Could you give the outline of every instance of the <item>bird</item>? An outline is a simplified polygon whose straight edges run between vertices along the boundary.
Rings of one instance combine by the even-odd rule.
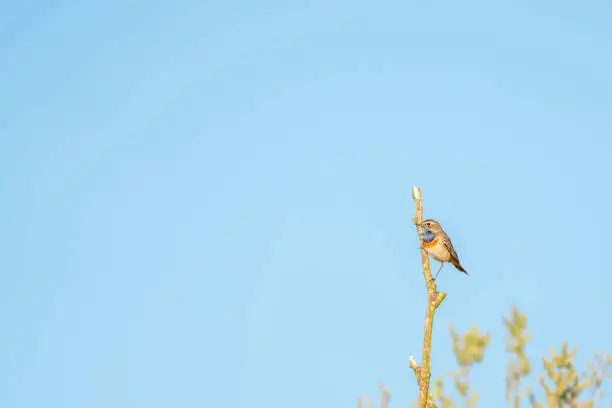
[[[440,263],[440,267],[433,280],[435,280],[446,262],[450,262],[458,270],[468,275],[469,274],[461,265],[457,254],[454,249],[450,238],[442,228],[438,222],[432,219],[426,219],[419,224],[417,224],[423,228],[422,241],[422,248],[430,255]]]

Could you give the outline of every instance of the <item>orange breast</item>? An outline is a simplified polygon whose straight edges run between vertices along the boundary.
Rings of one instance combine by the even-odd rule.
[[[423,247],[427,249],[427,248],[431,248],[437,245],[439,241],[439,238],[437,237],[432,240],[433,241],[427,242],[423,241]]]

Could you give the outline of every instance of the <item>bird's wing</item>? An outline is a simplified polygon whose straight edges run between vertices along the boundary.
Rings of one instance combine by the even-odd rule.
[[[455,251],[449,236],[447,234],[443,234],[442,238],[442,242],[443,244],[450,254],[452,260],[458,263],[459,261],[458,256]]]

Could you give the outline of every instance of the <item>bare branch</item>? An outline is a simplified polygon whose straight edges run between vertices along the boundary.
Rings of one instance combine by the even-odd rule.
[[[422,246],[422,228],[419,226],[423,219],[423,214],[421,192],[418,186],[414,186],[412,192],[416,207],[416,213],[413,219],[416,225],[419,241],[421,244],[421,255],[423,274],[428,294],[428,298],[425,321],[424,334],[422,357],[420,372],[417,378],[419,385],[419,408],[426,408],[432,405],[427,402],[432,400],[429,394],[429,388],[431,373],[430,363],[433,323],[435,311],[446,297],[446,293],[438,292],[436,285],[431,272],[428,255]],[[417,374],[416,370],[413,367],[413,371]]]

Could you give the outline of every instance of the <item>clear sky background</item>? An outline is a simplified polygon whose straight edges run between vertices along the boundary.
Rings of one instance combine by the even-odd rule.
[[[0,6],[0,405],[4,407],[240,407],[269,408],[354,407],[358,395],[376,396],[376,381],[383,380],[393,392],[392,407],[406,407],[418,391],[407,358],[421,353],[425,296],[410,190],[415,183],[423,189],[425,216],[439,220],[452,238],[468,277],[447,266],[440,276],[439,288],[449,293],[435,322],[433,375],[455,368],[448,325],[465,332],[473,324],[494,334],[484,362],[471,381],[482,392],[482,407],[503,406],[505,354],[502,318],[515,303],[528,314],[534,338],[528,352],[536,358],[566,339],[579,346],[580,362],[601,350],[612,351],[610,248],[612,152],[612,6],[610,2],[482,1],[441,2],[387,1],[167,1],[7,1]]]

